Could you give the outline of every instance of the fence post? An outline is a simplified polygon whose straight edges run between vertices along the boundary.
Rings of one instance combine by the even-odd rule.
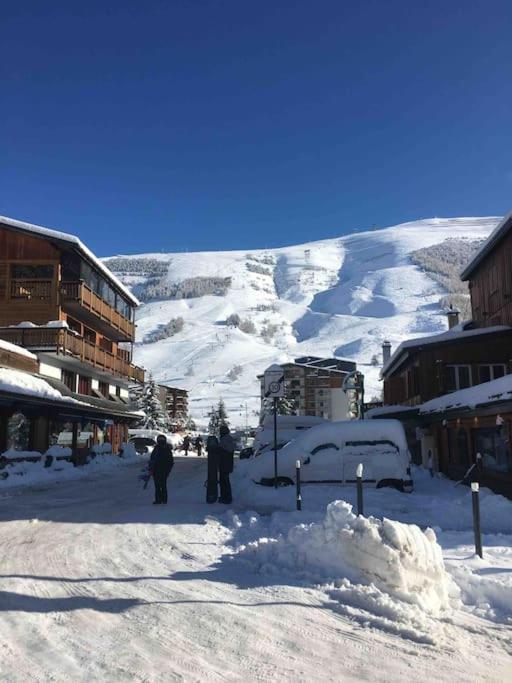
[[[472,497],[473,519],[475,546],[475,552],[481,558],[483,558],[482,542],[481,535],[480,509],[479,502],[479,486],[478,482],[472,482],[471,485]]]
[[[361,462],[357,467],[356,470],[357,497],[357,504],[358,516],[363,516],[363,488],[362,484],[363,470],[363,466]]]
[[[297,459],[296,464],[296,508],[299,512],[302,508],[301,485],[301,461]]]

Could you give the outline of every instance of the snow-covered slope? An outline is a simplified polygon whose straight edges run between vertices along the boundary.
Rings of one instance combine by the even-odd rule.
[[[231,285],[224,296],[207,295],[196,298],[154,300],[144,304],[138,312],[135,361],[152,371],[158,382],[183,387],[190,391],[192,416],[205,423],[210,406],[221,396],[226,401],[232,424],[244,424],[247,401],[250,423],[256,422],[253,413],[259,406],[259,386],[256,376],[270,364],[307,354],[355,359],[366,376],[367,398],[380,394],[379,367],[370,364],[374,353],[380,357],[382,340],[389,339],[394,347],[405,338],[443,331],[447,324],[438,304],[443,289],[410,261],[410,252],[453,238],[481,239],[487,237],[499,220],[495,217],[421,220],[387,228],[277,249],[247,251],[150,254],[125,257],[138,267],[111,263],[118,276],[138,295],[152,274],[140,270],[140,258],[159,265],[157,277],[173,285],[195,277],[231,278]],[[184,329],[172,337],[150,344],[142,343],[144,336],[178,316],[184,319]],[[255,324],[256,334],[225,326],[226,318],[233,313]]]

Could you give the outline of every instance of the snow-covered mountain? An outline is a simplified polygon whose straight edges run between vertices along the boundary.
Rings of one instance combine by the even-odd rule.
[[[108,258],[106,262],[135,294],[148,299],[138,311],[135,362],[151,371],[158,382],[189,389],[192,416],[203,424],[208,410],[218,398],[224,397],[233,424],[243,424],[247,402],[250,424],[255,422],[254,412],[259,408],[259,386],[256,376],[273,362],[282,362],[302,355],[335,356],[356,360],[365,375],[368,399],[380,393],[379,368],[370,362],[375,354],[380,358],[382,341],[389,338],[394,348],[402,339],[443,331],[447,322],[438,304],[445,290],[410,261],[410,252],[454,238],[477,240],[487,237],[499,220],[495,217],[480,218],[429,219],[284,248],[244,251],[153,254]],[[168,323],[182,318],[183,328],[172,336],[147,344],[148,336]],[[226,318],[236,313],[242,321],[242,329],[226,326]],[[200,296],[185,299],[192,291]]]

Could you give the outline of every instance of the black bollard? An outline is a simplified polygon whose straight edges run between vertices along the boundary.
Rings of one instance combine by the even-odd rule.
[[[481,558],[483,558],[482,542],[481,535],[480,510],[479,501],[479,484],[476,482],[472,482],[471,485],[472,496],[473,518],[475,545],[475,552]]]
[[[296,508],[299,512],[302,508],[301,487],[301,476],[300,471],[301,465],[301,461],[297,459],[296,464]]]
[[[358,516],[363,516],[363,488],[362,483],[363,469],[363,465],[360,463],[357,467],[356,472],[357,494],[357,504]]]

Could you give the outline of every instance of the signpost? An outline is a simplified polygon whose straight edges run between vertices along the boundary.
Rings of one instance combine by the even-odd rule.
[[[277,417],[278,399],[285,397],[284,372],[280,365],[275,364],[266,369],[264,376],[264,399],[273,398],[274,428],[274,474],[275,488],[278,488],[277,439]]]

